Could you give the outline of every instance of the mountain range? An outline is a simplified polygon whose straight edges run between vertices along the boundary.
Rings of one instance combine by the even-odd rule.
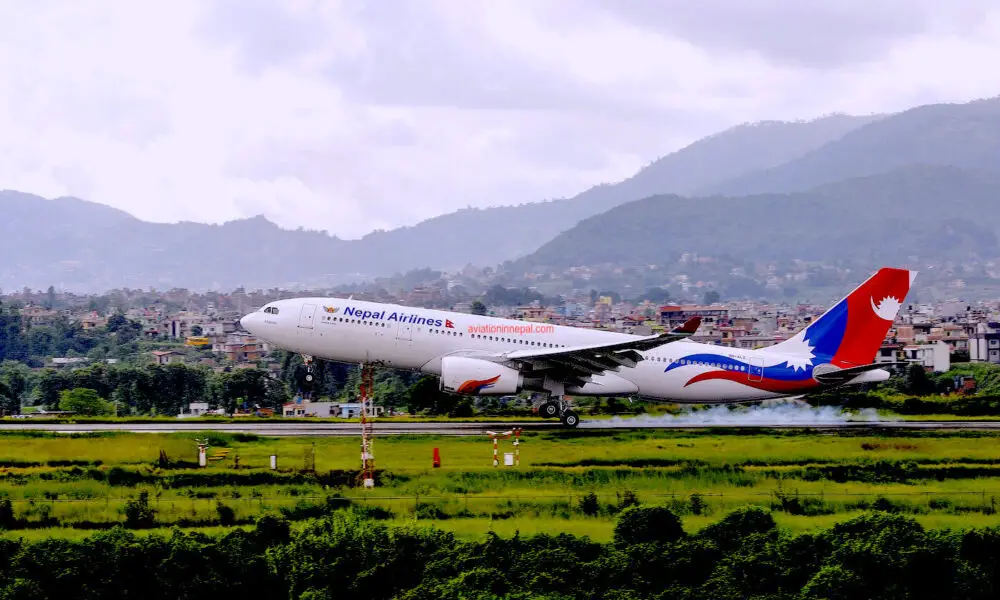
[[[485,209],[464,209],[395,230],[374,232],[358,240],[342,240],[322,232],[283,230],[261,216],[214,226],[196,223],[159,224],[141,221],[121,211],[75,198],[46,199],[13,191],[0,192],[0,251],[7,260],[0,274],[0,288],[58,286],[79,291],[101,291],[114,287],[174,287],[230,289],[242,285],[253,287],[328,284],[426,267],[446,269],[504,263],[515,268],[651,260],[686,251],[832,259],[847,250],[851,256],[873,255],[889,244],[909,256],[994,252],[998,211],[989,200],[1000,197],[1000,97],[966,103],[919,106],[896,114],[860,116],[834,115],[803,122],[765,122],[738,126],[708,137],[654,161],[623,182],[598,185],[572,198]]]
[[[574,266],[603,264],[628,265],[660,264],[685,252],[706,255],[724,254],[776,262],[793,260],[841,262],[873,266],[940,260],[962,261],[971,255],[1000,257],[997,220],[983,217],[998,214],[997,201],[1000,197],[1000,176],[948,166],[909,165],[889,172],[838,181],[803,192],[758,194],[745,196],[686,197],[675,195],[658,195],[635,201],[589,218],[551,240],[535,252],[514,262],[510,270],[561,269]]]

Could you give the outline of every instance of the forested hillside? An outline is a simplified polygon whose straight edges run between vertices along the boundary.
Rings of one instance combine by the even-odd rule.
[[[707,185],[699,191],[704,194],[742,195],[769,192],[786,192],[807,190],[816,186],[845,179],[888,172],[909,165],[928,165],[951,166],[1000,174],[1000,97],[962,104],[942,104],[921,106],[872,122],[847,133],[843,136],[782,165],[730,179],[719,185]]]
[[[969,255],[994,256],[1000,253],[996,236],[1000,227],[1000,178],[947,167],[924,167],[914,166],[884,174],[844,181],[802,193],[781,194],[775,193],[743,197],[716,196],[697,198],[663,195],[632,202],[586,220],[546,244],[536,252],[513,265],[512,271],[541,266],[554,267],[608,263],[627,265],[660,264],[684,252],[753,257],[760,260],[846,260],[875,265],[910,261],[912,257],[963,258]]]

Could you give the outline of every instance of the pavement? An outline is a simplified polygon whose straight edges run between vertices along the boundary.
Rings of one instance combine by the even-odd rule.
[[[36,423],[25,421],[0,423],[0,431],[46,431],[58,433],[85,433],[111,431],[142,433],[165,433],[214,431],[236,433],[250,433],[263,436],[356,436],[360,434],[360,424],[323,421],[312,423],[251,422],[243,423],[220,423],[179,421],[175,423],[76,423],[72,424]],[[884,421],[798,422],[763,421],[741,422],[737,417],[729,421],[709,422],[697,422],[645,419],[581,420],[579,430],[662,430],[722,428],[736,429],[807,429],[817,431],[860,430],[955,430],[1000,431],[1000,421]],[[567,429],[557,421],[533,421],[520,424],[512,422],[410,422],[374,419],[372,432],[377,436],[404,435],[435,435],[478,436],[485,435],[487,431],[504,432],[520,426],[525,431],[554,431]]]

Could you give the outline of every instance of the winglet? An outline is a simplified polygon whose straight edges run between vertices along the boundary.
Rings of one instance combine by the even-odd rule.
[[[688,320],[678,328],[674,329],[671,333],[674,334],[691,335],[695,333],[699,327],[702,319],[700,316],[695,316]]]

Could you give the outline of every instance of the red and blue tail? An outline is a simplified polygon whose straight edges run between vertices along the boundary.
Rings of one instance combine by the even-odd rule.
[[[769,348],[775,352],[797,354],[801,348],[808,347],[815,356],[814,364],[830,363],[837,367],[846,368],[872,363],[909,291],[917,272],[903,269],[891,268],[882,268],[793,338]]]

